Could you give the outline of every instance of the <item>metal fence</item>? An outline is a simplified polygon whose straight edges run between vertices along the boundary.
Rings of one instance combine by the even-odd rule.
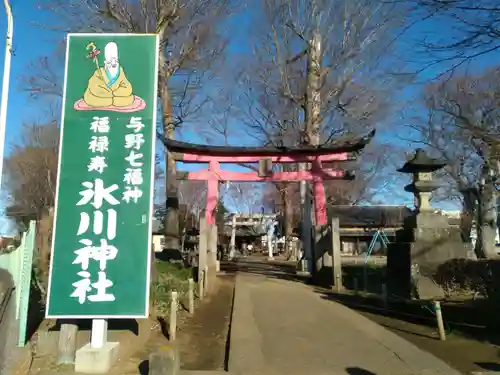
[[[14,284],[14,291],[16,314],[16,319],[19,324],[19,336],[18,347],[24,347],[26,342],[26,333],[29,301],[31,285],[31,279],[33,260],[33,256],[35,249],[36,227],[36,222],[31,220],[28,231],[23,234],[21,244],[14,250],[10,252],[0,254],[0,268],[6,270],[11,274]]]

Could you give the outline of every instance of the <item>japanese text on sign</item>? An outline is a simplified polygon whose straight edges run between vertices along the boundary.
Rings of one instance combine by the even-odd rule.
[[[107,290],[113,286],[112,281],[107,278],[106,271],[107,261],[115,259],[118,254],[118,249],[110,243],[116,236],[117,218],[116,209],[106,207],[112,207],[120,204],[119,200],[115,198],[113,194],[119,188],[116,184],[106,187],[103,178],[96,178],[92,181],[84,181],[82,185],[84,189],[79,193],[81,197],[75,206],[92,206],[94,210],[92,214],[85,212],[80,212],[80,219],[77,234],[79,238],[79,244],[83,246],[73,252],[77,255],[72,264],[79,264],[82,270],[77,273],[80,279],[72,284],[75,289],[70,297],[77,298],[79,303],[83,305],[86,301],[95,302],[115,301],[114,295]],[[89,129],[96,135],[91,137],[89,146],[92,156],[88,164],[88,171],[102,175],[107,166],[106,153],[109,149],[110,143],[107,135],[110,130],[109,117],[94,117]],[[99,265],[96,281],[92,282],[93,276],[88,270],[90,261],[96,261]],[[98,243],[94,243],[83,235],[91,232],[99,237]]]
[[[144,155],[140,153],[141,146],[145,143],[144,136],[141,132],[145,125],[142,122],[142,117],[132,117],[126,127],[132,131],[125,135],[125,148],[129,150],[129,154],[125,159],[129,164],[128,168],[126,168],[123,181],[125,182],[125,188],[123,194],[123,200],[127,203],[137,203],[143,194],[141,187],[143,183],[143,173],[142,169],[143,165],[142,159]]]

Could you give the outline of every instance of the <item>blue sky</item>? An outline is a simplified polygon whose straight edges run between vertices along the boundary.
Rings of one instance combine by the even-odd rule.
[[[41,33],[39,29],[33,23],[37,16],[37,10],[34,0],[12,0],[11,4],[14,16],[14,33],[13,37],[14,55],[11,62],[11,69],[8,112],[5,151],[8,153],[10,145],[19,133],[20,125],[27,114],[36,118],[36,110],[28,101],[27,96],[20,92],[18,78],[24,73],[27,63],[44,54],[55,39],[55,35],[47,32]],[[0,33],[4,42],[6,33],[7,23],[5,12],[2,5],[2,10],[0,13]],[[4,231],[8,230],[5,221],[0,219],[0,234]],[[4,61],[4,43],[2,43],[0,58],[2,69]],[[3,204],[1,203],[0,209],[3,209]]]
[[[50,24],[47,19],[47,12],[41,12],[37,7],[38,0],[10,0],[14,17],[14,34],[13,38],[14,52],[11,63],[11,69],[5,151],[7,155],[11,145],[19,135],[22,121],[37,121],[40,117],[40,107],[26,96],[21,90],[20,77],[29,73],[27,69],[28,64],[37,60],[40,56],[49,55],[60,40],[64,37],[61,33],[39,27],[38,24]],[[249,50],[249,42],[245,37],[250,26],[250,17],[239,17],[229,21],[228,27],[233,28],[230,52],[237,54]],[[11,230],[11,226],[1,215],[6,203],[0,199],[0,234]],[[204,139],[192,130],[185,130],[183,134],[184,139],[193,142],[203,143]],[[3,7],[1,7],[0,16],[0,34],[5,41],[7,21]],[[4,43],[0,49],[0,65],[3,69],[4,57]],[[186,170],[194,170],[200,167],[196,165],[183,165],[182,168]],[[239,169],[237,166],[232,169]],[[44,20],[40,20],[42,16]]]
[[[20,84],[19,77],[26,72],[27,65],[41,56],[50,54],[57,42],[61,40],[62,35],[51,31],[42,29],[33,23],[43,17],[45,21],[37,21],[41,23],[48,23],[46,12],[42,13],[37,9],[37,0],[11,0],[14,16],[14,47],[15,55],[12,60],[11,78],[6,139],[6,151],[8,152],[11,143],[19,134],[20,125],[27,120],[37,120],[40,110],[19,88]],[[230,54],[226,57],[230,61],[232,55],[239,55],[250,50],[251,44],[248,37],[257,21],[250,16],[236,16],[229,22],[228,26],[231,30]],[[426,31],[445,33],[452,31],[449,29],[443,32],[442,25],[430,22],[413,29],[409,37],[419,34],[425,27]],[[476,61],[475,68],[482,68],[498,60],[498,53]],[[193,131],[185,131],[184,139],[194,142],[203,142],[204,140]],[[408,194],[401,194],[400,200],[389,202],[393,204],[412,204],[412,197]],[[0,12],[0,34],[5,36],[6,24],[6,18],[2,8]],[[404,96],[411,97],[419,87],[407,89]],[[0,64],[3,65],[4,49],[0,48]],[[0,234],[4,231],[5,226],[0,220]],[[184,166],[183,169],[195,169],[197,166]],[[427,76],[433,75],[434,71],[428,71]],[[389,138],[397,139],[397,135],[390,135]],[[399,119],[395,118],[389,121],[396,121]],[[250,141],[246,138],[245,143]]]
[[[36,119],[36,110],[33,106],[33,103],[29,103],[27,96],[20,92],[19,77],[24,74],[28,63],[35,60],[52,48],[53,43],[57,40],[57,36],[51,32],[41,31],[34,23],[37,18],[37,11],[34,0],[12,0],[12,7],[14,15],[14,35],[13,39],[14,49],[14,56],[12,57],[11,80],[10,85],[7,130],[7,143],[11,142],[15,138],[18,133],[19,126],[23,120],[27,115]],[[5,37],[7,22],[3,6],[0,15],[0,28],[3,41]],[[2,43],[0,57],[2,67],[4,60],[4,48]],[[34,113],[30,113],[30,107]]]

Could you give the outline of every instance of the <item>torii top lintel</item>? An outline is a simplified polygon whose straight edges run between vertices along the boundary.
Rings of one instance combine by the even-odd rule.
[[[162,140],[169,152],[169,157],[173,156],[174,160],[186,163],[209,163],[209,169],[198,172],[187,172],[187,179],[207,181],[206,219],[208,224],[215,224],[214,214],[219,194],[219,182],[224,181],[298,181],[305,180],[313,182],[315,212],[317,224],[323,225],[327,222],[325,193],[323,181],[332,179],[347,178],[345,171],[324,169],[321,162],[336,161],[345,161],[354,159],[351,154],[361,150],[369,143],[375,134],[375,129],[363,137],[345,139],[339,138],[336,142],[321,146],[285,147],[253,147],[211,146],[177,141],[164,138]],[[271,173],[263,177],[256,172],[237,172],[225,171],[220,168],[220,163],[260,163],[264,159],[269,159],[273,162],[280,163],[294,163],[311,162],[313,170],[309,171]],[[177,178],[181,177],[179,172]]]
[[[266,158],[272,159],[273,162],[290,163],[305,162],[319,159],[322,161],[340,161],[351,160],[352,158],[349,154],[362,150],[371,140],[375,134],[375,130],[372,130],[367,136],[345,139],[340,139],[335,142],[320,146],[280,147],[249,147],[227,146],[214,146],[178,141],[165,138],[162,139],[164,145],[170,152],[176,161],[199,163],[214,161],[222,163],[257,162],[261,159]]]

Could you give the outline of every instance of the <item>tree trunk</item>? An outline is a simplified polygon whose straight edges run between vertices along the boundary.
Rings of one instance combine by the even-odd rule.
[[[181,245],[181,252],[184,253],[185,245],[186,231],[185,228],[182,232]]]
[[[309,43],[307,67],[306,103],[304,117],[305,124],[306,144],[317,146],[320,144],[320,131],[321,121],[320,117],[321,107],[321,35],[317,30],[313,32],[312,38]],[[312,274],[314,271],[315,247],[311,237],[312,233],[313,220],[313,212],[311,192],[311,183],[303,181],[301,183],[301,204],[303,208],[302,215],[302,233],[303,247],[307,261],[307,271]],[[308,163],[301,163],[298,170],[307,170]]]
[[[151,252],[150,275],[150,279],[151,278],[150,282],[153,282],[157,281],[158,278],[158,274],[156,264],[156,257],[154,249],[152,245],[150,250]]]
[[[490,182],[486,182],[481,190],[480,195],[481,196],[480,203],[481,208],[480,211],[480,222],[478,226],[481,230],[478,234],[478,238],[481,245],[480,248],[480,255],[489,259],[497,257],[495,242],[495,239],[497,230],[496,215],[497,212],[496,207],[496,193],[492,183]]]
[[[165,240],[165,248],[172,250],[180,250],[179,220],[179,207],[176,174],[176,164],[172,157],[170,157],[167,149],[165,147],[166,177],[166,212],[164,220]],[[169,139],[175,139],[175,128],[172,117],[172,101],[168,86],[168,79],[165,71],[166,63],[164,58],[160,56],[159,93],[162,110],[162,120],[164,136]]]
[[[43,212],[38,222],[37,235],[36,233],[37,240],[38,256],[39,254],[38,263],[39,273],[40,277],[40,281],[46,291],[48,284],[48,278],[50,261],[51,243],[50,244],[53,221],[53,215],[50,210]]]
[[[461,215],[460,220],[460,224],[462,240],[467,243],[471,243],[471,234],[472,228],[475,209],[475,200],[474,193],[471,188],[466,190],[462,191],[463,198],[463,202]]]

